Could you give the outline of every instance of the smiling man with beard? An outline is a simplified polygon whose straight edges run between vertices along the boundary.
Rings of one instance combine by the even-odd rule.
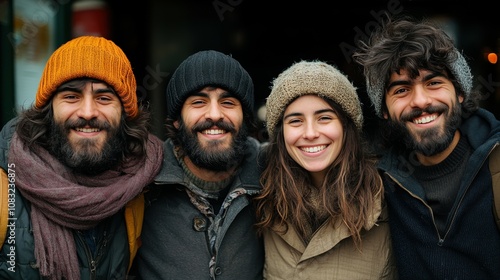
[[[121,119],[121,115],[113,112],[109,115],[107,120],[100,120],[92,116],[88,118],[81,117],[76,119],[61,119],[56,112],[49,129],[49,138],[46,147],[51,153],[66,165],[82,173],[90,175],[95,175],[117,165],[120,161],[127,142],[124,133],[124,120]],[[113,90],[104,83],[90,79],[76,79],[63,84],[57,90],[57,92],[82,92],[86,90],[93,90],[103,92],[107,92],[115,95]],[[70,136],[72,130],[76,130],[81,133],[96,134],[102,131],[102,137],[78,137]],[[55,107],[62,103],[59,98],[55,98]],[[112,121],[116,122],[113,124],[109,123]]]
[[[452,40],[443,30],[429,22],[402,18],[398,20],[389,19],[378,29],[374,31],[368,41],[360,43],[360,48],[353,58],[364,67],[368,95],[380,120],[379,129],[382,147],[379,169],[383,173],[386,198],[388,204],[391,233],[400,279],[500,279],[500,235],[494,214],[491,164],[500,162],[498,147],[500,140],[500,123],[493,114],[478,106],[482,95],[473,89],[473,78],[465,57],[457,50]]]
[[[100,37],[82,36],[65,43],[54,52],[48,60],[42,75],[34,104],[4,126],[1,133],[0,146],[0,155],[2,190],[0,205],[0,214],[6,213],[4,205],[9,207],[8,216],[1,216],[0,236],[5,229],[3,221],[10,220],[8,237],[1,248],[0,259],[0,279],[47,279],[51,280],[72,279],[126,279],[138,246],[144,203],[142,192],[144,187],[151,182],[160,170],[163,156],[162,141],[148,131],[150,114],[136,99],[136,81],[129,61],[121,49],[111,41]]]
[[[260,192],[258,163],[257,156],[260,144],[257,140],[249,136],[254,124],[254,91],[252,79],[239,62],[230,56],[213,50],[196,52],[182,62],[172,75],[167,87],[167,139],[164,144],[164,160],[162,170],[155,180],[155,184],[146,193],[146,205],[141,247],[136,258],[137,276],[141,279],[240,279],[262,279],[263,257],[263,246],[254,229],[255,215],[251,198]]]

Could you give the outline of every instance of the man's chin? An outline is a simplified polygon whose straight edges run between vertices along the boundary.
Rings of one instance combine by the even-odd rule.
[[[200,145],[201,148],[207,152],[222,152],[225,150],[231,149],[232,142],[231,139],[227,138],[223,140],[217,140],[203,141],[199,141]]]
[[[78,143],[102,143],[106,141],[107,139],[107,135],[104,130],[99,133],[99,134],[91,136],[85,136],[79,135],[74,132],[69,133],[67,137],[68,140],[72,145]]]
[[[69,142],[71,146],[74,151],[83,150],[98,152],[102,151],[102,150],[104,146],[104,140],[103,140],[96,138],[82,138],[75,140],[71,139]]]

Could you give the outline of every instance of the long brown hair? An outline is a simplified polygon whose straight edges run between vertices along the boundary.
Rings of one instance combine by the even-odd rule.
[[[341,108],[332,100],[324,98],[337,113],[343,125],[344,131],[344,143],[339,155],[328,169],[325,179],[320,188],[321,205],[331,219],[341,219],[348,228],[358,249],[361,249],[361,230],[370,219],[376,204],[376,196],[383,196],[382,183],[375,165],[375,158],[371,157],[365,150],[362,135],[353,122]],[[263,191],[256,199],[258,221],[256,226],[260,234],[265,229],[270,229],[276,226],[284,227],[287,232],[287,223],[293,226],[302,237],[306,233],[308,221],[301,218],[311,216],[311,202],[307,200],[307,196],[314,187],[309,172],[296,163],[286,151],[283,132],[283,123],[282,118],[277,124],[275,136],[270,140],[265,153],[265,166],[260,179]]]

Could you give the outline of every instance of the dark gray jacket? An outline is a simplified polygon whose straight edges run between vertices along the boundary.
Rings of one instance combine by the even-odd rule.
[[[190,200],[185,188],[197,189],[189,184],[182,169],[173,153],[173,145],[169,139],[164,143],[164,158],[162,170],[155,180],[156,184],[146,195],[146,207],[141,239],[142,243],[136,258],[137,271],[140,279],[188,279],[247,280],[262,279],[264,256],[263,243],[254,230],[255,212],[251,200],[252,196],[260,192],[259,177],[260,173],[257,164],[257,156],[260,143],[256,140],[249,137],[247,154],[239,173],[233,181],[225,201],[227,207],[221,209],[218,215],[204,215]]]

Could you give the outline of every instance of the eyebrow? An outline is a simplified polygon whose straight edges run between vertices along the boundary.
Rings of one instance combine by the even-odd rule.
[[[63,86],[62,86],[58,88],[57,87],[57,92],[69,91],[76,92],[82,92],[82,88],[81,87],[77,87],[65,85]]]
[[[94,93],[107,93],[107,92],[115,94],[114,90],[112,88],[108,87],[104,88],[102,88],[100,89],[94,90]]]
[[[409,77],[408,79],[402,80],[397,80],[392,82],[387,85],[386,89],[389,89],[395,86],[402,85],[409,85],[413,84],[415,79],[410,79]],[[436,72],[432,72],[428,74],[424,76],[423,76],[422,80],[423,82],[428,81],[436,77],[443,77],[447,79],[449,78],[445,75],[446,74]]]
[[[314,112],[314,116],[315,115],[321,114],[327,112],[331,112],[335,114],[337,114],[335,110],[331,109],[322,109]],[[283,119],[286,119],[291,117],[305,115],[302,113],[295,112],[284,116]]]

